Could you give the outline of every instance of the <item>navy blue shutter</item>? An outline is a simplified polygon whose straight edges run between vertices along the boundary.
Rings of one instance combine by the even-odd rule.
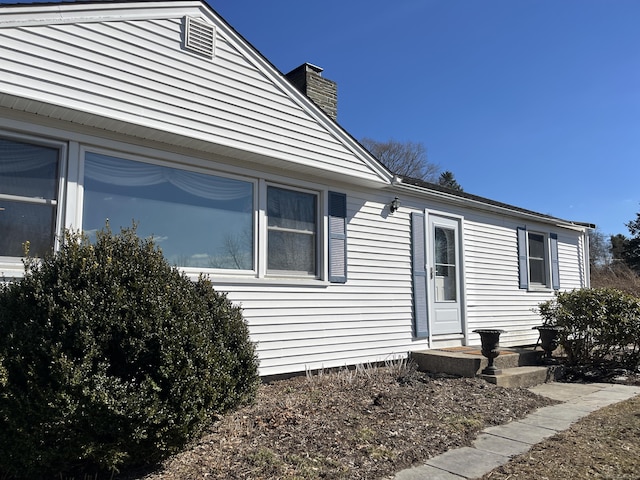
[[[426,256],[425,227],[425,214],[414,212],[411,215],[411,238],[412,260],[413,303],[414,325],[414,336],[420,338],[428,337],[428,316],[427,293]]]
[[[519,288],[523,289],[527,289],[529,284],[528,277],[528,263],[527,240],[527,233],[526,228],[517,227],[518,258],[519,270]]]
[[[333,283],[346,283],[347,279],[347,247],[346,224],[347,209],[346,202],[346,194],[334,192],[328,192],[328,203],[329,243],[328,247],[329,253],[329,281]]]
[[[552,284],[552,288],[555,290],[559,290],[560,286],[559,272],[558,251],[558,235],[552,232],[550,235],[551,266]]]

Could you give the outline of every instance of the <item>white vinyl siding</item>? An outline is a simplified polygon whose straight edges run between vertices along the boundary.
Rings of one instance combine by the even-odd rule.
[[[284,280],[254,279],[250,281],[215,274],[212,278],[217,289],[228,293],[231,300],[242,306],[253,339],[258,342],[261,375],[271,375],[403,357],[408,351],[429,348],[428,340],[414,337],[411,248],[411,211],[421,211],[426,206],[442,211],[448,207],[443,204],[434,205],[419,199],[403,198],[403,207],[392,215],[381,215],[393,195],[372,190],[343,189],[346,196],[346,219],[348,280],[343,285],[320,282],[301,284]],[[520,220],[451,208],[451,214],[462,215],[465,295],[464,323],[466,331],[484,327],[504,328],[507,332],[500,338],[503,345],[535,343],[537,337],[531,327],[540,324],[540,319],[534,310],[539,303],[553,297],[553,291],[527,292],[518,287],[518,253],[516,229]],[[581,232],[558,229],[558,244],[561,284],[566,290],[586,285],[584,266],[584,236]],[[320,183],[314,185],[297,178],[270,175],[266,177],[268,183],[283,185],[302,183],[311,191],[323,191]],[[92,144],[107,143],[113,151],[127,151],[129,144],[86,138]],[[174,155],[164,152],[147,150],[148,157],[164,158],[163,165]],[[179,156],[183,164],[199,164],[198,159]],[[550,229],[541,224],[532,226],[536,231]],[[69,182],[67,190],[73,192],[77,188]],[[469,342],[477,344],[478,340],[470,334]],[[64,138],[65,131],[57,131],[58,138]],[[263,172],[247,172],[260,178]],[[420,210],[408,206],[412,201]],[[84,152],[76,146],[69,150]],[[212,174],[220,174],[219,166]]]
[[[42,5],[4,9],[0,21],[0,127],[7,130],[57,140],[70,168],[60,187],[57,227],[79,227],[82,216],[82,165],[85,151],[99,151],[133,159],[142,157],[160,165],[231,178],[243,178],[255,184],[256,207],[254,225],[256,271],[234,272],[211,271],[214,286],[242,308],[253,340],[257,342],[261,375],[272,375],[380,361],[406,356],[409,351],[429,348],[429,338],[416,338],[413,323],[411,212],[438,211],[461,218],[464,329],[492,327],[507,329],[500,342],[506,345],[536,342],[531,327],[541,322],[533,308],[552,297],[553,290],[531,292],[519,288],[517,230],[524,220],[517,212],[495,213],[446,201],[433,202],[430,193],[390,186],[392,176],[359,147],[354,140],[324,115],[212,11],[193,2],[143,2]],[[282,278],[266,275],[266,186],[288,186],[317,194],[318,278]],[[584,233],[543,221],[529,225],[534,232],[558,233],[558,256],[562,289],[587,286]],[[345,196],[344,226],[346,251],[337,264],[341,283],[330,283],[330,245],[331,234],[328,199],[333,190]],[[215,28],[215,53],[212,59],[183,49],[182,31],[186,15],[211,23]],[[389,216],[387,204],[397,195],[401,201],[401,208]],[[0,264],[0,277],[10,270]],[[469,341],[478,345],[478,339],[469,333]]]
[[[558,260],[560,267],[560,281],[563,289],[580,288],[587,287],[585,279],[588,275],[585,263],[585,247],[584,242],[586,238],[582,235],[566,235],[560,234],[558,237]],[[565,288],[564,285],[569,286]]]
[[[468,332],[478,328],[500,328],[507,332],[501,336],[501,345],[522,345],[536,343],[538,333],[530,329],[542,322],[536,310],[540,303],[553,298],[553,290],[549,288],[529,291],[519,288],[518,262],[517,219],[510,221],[497,217],[467,215],[465,223],[465,279],[466,283]],[[558,236],[560,283],[563,290],[586,287],[587,283],[585,276],[581,245],[582,233],[567,230]],[[541,224],[531,230],[549,230],[548,226]],[[471,340],[474,344],[479,342],[478,336],[471,336]]]
[[[325,288],[310,288],[290,286],[257,287],[220,284],[219,288],[230,292],[230,299],[242,303],[245,316],[249,321],[251,334],[258,342],[261,374],[266,375],[309,369],[339,367],[349,364],[370,362],[406,356],[412,342],[412,307],[409,240],[406,236],[409,226],[408,214],[394,214],[381,223],[380,213],[384,208],[384,200],[372,201],[370,192],[347,191],[347,237],[348,281],[344,284],[332,284]]]
[[[348,282],[333,284],[312,279],[302,283],[293,278],[246,278],[227,272],[222,275],[215,273],[211,277],[217,290],[228,293],[231,300],[242,306],[252,339],[258,343],[261,375],[271,375],[322,368],[338,367],[350,364],[382,361],[406,356],[412,344],[412,313],[410,241],[408,235],[410,225],[408,212],[398,212],[381,221],[381,215],[388,197],[371,191],[345,190],[348,276]],[[87,151],[99,151],[105,154],[126,151],[129,145],[95,139],[90,143],[110,145],[110,149],[79,145],[72,149],[83,159]],[[288,177],[275,177],[269,174],[268,181],[257,184],[291,185],[302,180]],[[155,156],[148,150],[145,162],[168,156],[159,150]],[[76,191],[79,187],[68,181],[68,191]],[[181,158],[185,163],[197,163],[195,159]],[[143,157],[122,154],[125,158],[138,159]],[[218,169],[210,174],[223,175]],[[74,197],[68,197],[66,201],[75,202]],[[82,204],[74,206],[82,211]],[[323,257],[325,271],[327,259]],[[60,138],[66,132],[59,131]],[[326,196],[326,190],[318,198]],[[323,234],[324,243],[328,236]]]
[[[228,27],[221,23],[216,26],[216,54],[213,60],[183,51],[182,44],[183,17],[169,19],[89,22],[17,28],[0,28],[0,103],[7,104],[16,96],[87,114],[65,114],[63,110],[48,112],[72,121],[107,129],[113,129],[165,142],[168,135],[182,136],[185,146],[200,147],[203,142],[262,156],[266,164],[270,158],[296,162],[291,168],[311,168],[353,175],[379,182],[380,178],[369,165],[358,158],[307,110],[291,97],[294,87],[286,92],[273,81],[277,73],[250,55]],[[40,108],[36,103],[12,103],[12,108]],[[117,126],[114,121],[124,122],[140,129]]]

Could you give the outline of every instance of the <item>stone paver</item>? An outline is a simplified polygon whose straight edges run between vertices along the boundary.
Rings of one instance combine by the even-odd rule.
[[[520,420],[521,423],[532,425],[553,430],[557,432],[568,429],[576,420],[562,418],[540,415],[533,413]]]
[[[624,391],[616,390],[610,388],[606,388],[589,394],[584,398],[599,400],[606,402],[609,404],[614,403],[628,399],[628,391]]]
[[[487,428],[475,440],[472,447],[465,447],[451,450],[430,459],[423,465],[400,471],[393,480],[466,480],[480,477],[508,461],[510,457],[528,451],[531,446],[570,427],[575,422],[592,412],[611,404],[626,400],[640,394],[640,387],[598,383],[586,384],[548,383],[529,388],[536,393],[563,402],[557,405],[540,408],[523,419],[506,424]]]
[[[424,465],[415,467],[401,471],[394,478],[394,480],[466,480],[466,478],[429,465]]]
[[[559,401],[569,401],[588,394],[601,390],[600,384],[581,384],[546,383],[533,387],[531,387],[530,390],[540,395]]]
[[[616,392],[628,392],[633,395],[640,395],[640,386],[631,386],[616,384],[611,384],[607,386],[607,391]]]
[[[477,437],[472,446],[476,449],[498,454],[505,456],[512,457],[528,451],[531,446],[530,444],[486,433],[482,433]]]
[[[558,405],[543,407],[537,410],[530,415],[544,416],[553,419],[567,420],[573,422],[574,422],[585,416],[588,412],[581,409],[577,409],[573,404],[560,404]]]
[[[427,461],[427,465],[467,478],[474,478],[479,477],[508,461],[510,457],[488,452],[469,447],[463,447],[458,449],[448,451]]]
[[[528,444],[530,446],[540,442],[545,439],[557,433],[556,431],[550,429],[524,423],[517,421],[506,424],[487,428],[483,432]]]

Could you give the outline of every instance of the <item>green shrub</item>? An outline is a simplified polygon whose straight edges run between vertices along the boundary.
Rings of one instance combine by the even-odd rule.
[[[640,299],[615,289],[607,288],[598,288],[594,289],[583,289],[558,293],[555,298],[539,305],[540,313],[546,323],[561,326],[560,341],[568,355],[570,363],[581,364],[611,362],[634,368],[640,364]]]
[[[0,288],[0,477],[35,478],[71,472],[114,470],[136,465],[153,464],[180,449],[217,415],[253,398],[258,384],[256,348],[249,340],[247,326],[239,309],[202,277],[195,283],[169,265],[151,241],[138,239],[134,227],[114,236],[108,228],[92,243],[79,234],[67,233],[61,251],[41,260],[27,259],[24,279]]]

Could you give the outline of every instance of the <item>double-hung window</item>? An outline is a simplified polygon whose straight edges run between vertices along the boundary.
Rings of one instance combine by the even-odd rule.
[[[26,249],[30,255],[40,256],[53,250],[55,240],[58,210],[59,181],[61,165],[61,147],[2,138],[0,140],[0,257],[23,257]]]
[[[271,186],[267,186],[267,274],[303,275],[317,277],[318,273],[317,247],[318,237],[318,196],[314,193]]]
[[[545,236],[541,234],[530,232],[528,232],[528,256],[529,280],[531,285],[547,286],[548,278],[547,280],[548,262],[545,246]]]
[[[558,252],[558,239],[557,234],[553,233],[547,234],[531,231],[519,227],[517,231],[518,236],[519,268],[520,288],[529,289],[552,288],[556,290],[560,288],[559,275]]]

